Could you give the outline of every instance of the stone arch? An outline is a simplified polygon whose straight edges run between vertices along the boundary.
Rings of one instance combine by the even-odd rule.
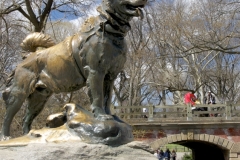
[[[154,150],[158,149],[161,146],[163,146],[167,144],[172,143],[185,142],[186,145],[188,142],[194,144],[196,143],[197,145],[201,143],[202,144],[215,146],[221,150],[222,152],[222,159],[226,159],[225,160],[233,158],[238,158],[239,152],[240,152],[238,149],[234,151],[233,152],[234,148],[238,148],[239,144],[233,142],[229,140],[215,135],[203,134],[195,134],[193,132],[189,132],[185,133],[184,135],[184,133],[172,135],[153,141],[155,142],[150,143],[150,147]],[[197,152],[193,153],[194,158],[196,154],[196,160],[199,159],[197,155],[199,155],[199,149]],[[209,157],[209,159],[213,159],[211,158]]]
[[[215,135],[203,134],[194,134],[193,132],[189,132],[186,134],[182,134],[184,133],[172,135],[162,138],[159,139],[151,143],[150,145],[152,149],[156,149],[160,147],[158,146],[162,146],[170,143],[174,143],[180,141],[182,141],[193,140],[206,142],[214,144],[224,149],[231,150],[235,143],[226,139],[223,138]]]

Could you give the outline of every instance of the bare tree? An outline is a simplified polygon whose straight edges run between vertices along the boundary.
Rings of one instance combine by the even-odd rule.
[[[162,92],[161,95],[163,98],[165,93],[172,93],[175,99],[173,99],[174,103],[182,101],[183,94],[187,91],[195,91],[198,95],[202,102],[206,91],[210,89],[213,84],[216,91],[214,93],[221,99],[220,97],[233,97],[229,95],[230,91],[236,95],[238,91],[237,88],[230,87],[231,82],[233,78],[238,79],[238,75],[235,71],[231,71],[232,65],[234,62],[235,70],[240,66],[232,59],[227,57],[234,57],[234,59],[238,59],[238,55],[232,56],[226,55],[229,53],[238,53],[237,50],[239,48],[238,41],[238,23],[234,24],[232,23],[237,21],[236,19],[239,7],[235,7],[240,3],[231,3],[227,1],[207,1],[195,2],[190,5],[181,0],[174,3],[167,1],[163,1],[155,3],[154,7],[148,7],[146,21],[148,28],[151,32],[145,32],[144,37],[150,37],[150,43],[144,47],[150,49],[143,54],[148,54],[150,51],[158,61],[151,61],[152,64],[151,69],[153,73],[151,78],[144,82],[153,87],[160,87]],[[225,74],[217,77],[222,79],[221,85],[224,81],[229,91],[221,91],[220,83],[219,79],[214,78],[217,74],[215,73]],[[226,59],[223,61],[219,61],[219,56]],[[227,66],[225,67],[216,67],[218,66]]]
[[[34,0],[36,1],[24,0],[17,1],[11,0],[13,1],[5,1],[1,2],[2,6],[0,12],[0,17],[3,17],[13,12],[17,12],[21,14],[17,17],[24,23],[25,23],[33,25],[33,31],[36,32],[44,32],[46,24],[50,17],[51,18],[55,19],[54,18],[53,12],[55,11],[60,13],[64,13],[66,17],[67,16],[69,15],[80,16],[84,13],[84,9],[83,5],[88,6],[89,6],[91,1],[81,0],[76,1],[68,0],[63,1],[43,0]]]
[[[122,71],[116,81],[116,85],[114,86],[114,90],[115,96],[119,105],[143,105],[149,103],[152,95],[152,90],[151,86],[148,86],[144,83],[149,77],[152,64],[152,60],[155,58],[149,54],[148,50],[147,46],[149,41],[149,37],[147,36],[144,37],[145,27],[143,21],[134,21],[131,23],[132,29],[128,35],[128,44],[129,52],[128,50],[127,60],[124,71]]]

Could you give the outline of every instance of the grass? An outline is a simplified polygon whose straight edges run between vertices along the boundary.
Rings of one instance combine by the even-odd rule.
[[[177,152],[191,152],[191,149],[188,148],[181,145],[175,144],[168,144],[162,147],[159,147],[164,151],[165,151],[167,147],[170,151],[175,150]]]

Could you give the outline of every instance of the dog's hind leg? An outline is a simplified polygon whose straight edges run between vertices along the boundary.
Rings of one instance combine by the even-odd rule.
[[[6,89],[3,93],[3,100],[5,101],[6,107],[6,111],[3,122],[2,127],[1,136],[0,138],[3,139],[6,137],[10,136],[10,126],[14,116],[20,109],[23,103],[27,97],[27,93],[21,88],[21,89],[13,85],[12,86]]]
[[[36,89],[28,98],[28,104],[26,113],[23,119],[23,133],[26,134],[30,131],[31,127],[31,125],[35,117],[43,110],[44,106],[48,99],[51,95],[52,93],[48,90],[45,88],[39,88],[41,87],[37,88]]]
[[[16,69],[14,73],[15,73],[10,80],[8,84],[9,85],[3,93],[2,97],[5,102],[6,106],[6,112],[3,120],[2,129],[1,133],[0,138],[4,140],[6,137],[10,136],[10,129],[11,123],[15,115],[20,109],[23,103],[27,98],[33,90],[36,82],[36,77],[35,73],[24,68],[23,69],[21,66]]]

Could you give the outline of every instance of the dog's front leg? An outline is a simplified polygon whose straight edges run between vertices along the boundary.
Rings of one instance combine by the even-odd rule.
[[[94,115],[94,117],[95,117],[100,120],[112,119],[112,116],[106,114],[103,103],[104,101],[104,92],[103,88],[104,84],[104,80],[105,74],[102,72],[91,69],[88,65],[87,67],[84,68],[87,69],[89,74],[88,75],[87,82],[88,90],[88,94],[90,98],[91,102],[91,108]]]
[[[109,78],[106,76],[104,82],[104,104],[103,104],[105,107],[105,112],[110,115],[111,113],[110,109],[112,98],[112,93],[114,82],[114,80],[107,79]]]

